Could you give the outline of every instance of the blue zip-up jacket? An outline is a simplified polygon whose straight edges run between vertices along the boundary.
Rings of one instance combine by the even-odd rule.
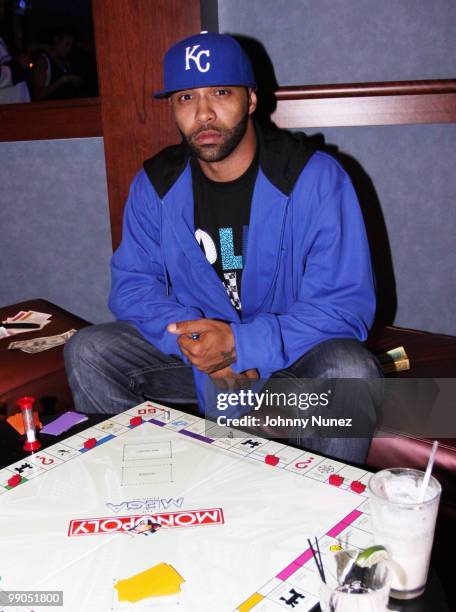
[[[230,323],[234,335],[237,360],[231,367],[238,373],[255,367],[264,379],[274,372],[288,367],[316,344],[332,338],[365,339],[375,313],[375,295],[373,275],[363,219],[351,180],[336,160],[323,152],[315,151],[302,134],[291,134],[282,130],[266,131],[257,127],[260,163],[252,200],[247,249],[241,284],[242,313],[238,314],[231,304],[225,288],[195,239],[192,180],[188,151],[183,144],[168,148],[146,162],[145,167],[134,179],[125,211],[122,242],[112,258],[112,286],[109,305],[117,320],[131,321],[144,337],[164,353],[177,355],[188,363],[177,343],[177,336],[166,331],[168,323],[203,318],[224,320]],[[200,408],[204,412],[204,386],[208,376],[193,367]]]

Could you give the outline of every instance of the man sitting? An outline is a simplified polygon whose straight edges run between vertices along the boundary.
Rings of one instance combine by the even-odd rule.
[[[125,211],[122,242],[112,258],[112,287],[109,305],[118,321],[80,330],[66,346],[65,359],[76,406],[83,411],[117,413],[149,398],[165,402],[196,402],[203,414],[208,407],[207,381],[236,385],[261,379],[286,378],[303,390],[303,379],[366,379],[354,392],[342,389],[338,394],[339,405],[362,417],[372,430],[377,389],[368,382],[381,376],[376,362],[363,345],[375,311],[374,281],[362,215],[351,181],[336,159],[314,148],[303,135],[261,128],[253,119],[257,101],[255,80],[250,61],[234,38],[213,33],[202,33],[174,44],[164,58],[164,89],[154,96],[167,99],[183,141],[148,160],[133,182]],[[348,460],[363,461],[369,448],[369,432],[363,437],[310,439],[293,434],[292,441]]]

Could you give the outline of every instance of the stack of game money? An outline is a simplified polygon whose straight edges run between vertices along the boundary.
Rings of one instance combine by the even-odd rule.
[[[391,373],[403,371],[410,369],[410,364],[409,359],[407,355],[403,346],[401,346],[390,350],[383,354],[377,356],[380,362],[382,369],[384,373]]]
[[[16,341],[9,344],[8,349],[13,350],[18,349],[27,353],[38,353],[55,347],[63,344],[72,337],[77,330],[72,329],[63,333],[53,336],[36,338],[22,341]]]

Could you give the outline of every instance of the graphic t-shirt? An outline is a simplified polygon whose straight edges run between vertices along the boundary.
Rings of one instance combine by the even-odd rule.
[[[237,310],[241,311],[241,279],[247,251],[248,228],[250,217],[251,203],[258,167],[258,154],[250,166],[243,175],[234,181],[224,182],[211,181],[202,171],[196,158],[192,158],[191,162],[194,200],[195,204],[194,209],[195,237],[209,261],[213,266],[226,289],[232,304]]]

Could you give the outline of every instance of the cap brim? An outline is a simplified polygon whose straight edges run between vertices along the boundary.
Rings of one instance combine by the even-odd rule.
[[[152,97],[156,99],[160,99],[165,98],[170,96],[173,92],[164,90],[160,90],[162,91],[155,92]]]
[[[235,84],[231,83],[233,82],[226,83],[217,82],[213,84],[196,85],[189,87],[183,87],[179,89],[163,90],[153,93],[153,98],[158,99],[166,98],[179,91],[184,91],[188,89],[197,89],[201,87],[214,87],[219,86],[224,87],[228,86],[235,87],[245,87],[257,90],[257,86],[256,82],[251,83]]]

